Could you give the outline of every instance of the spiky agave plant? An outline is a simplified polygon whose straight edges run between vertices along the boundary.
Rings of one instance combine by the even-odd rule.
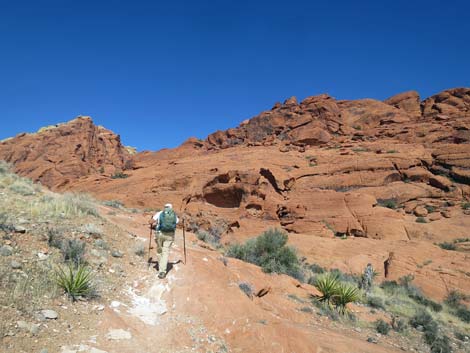
[[[75,266],[70,262],[66,268],[61,267],[57,268],[55,272],[56,276],[56,281],[57,285],[65,291],[72,299],[74,301],[79,297],[86,297],[91,295],[93,291],[92,272],[88,267],[82,264],[77,264],[79,265]]]
[[[329,306],[332,299],[336,296],[340,283],[338,279],[338,275],[333,273],[327,273],[316,278],[314,285],[323,295],[318,299],[322,302],[326,302]]]
[[[333,303],[341,314],[345,314],[347,304],[349,303],[358,301],[360,298],[360,293],[359,289],[355,286],[346,283],[342,283],[337,286],[336,291],[332,298]]]

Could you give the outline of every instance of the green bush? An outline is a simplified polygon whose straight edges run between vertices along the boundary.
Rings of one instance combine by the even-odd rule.
[[[122,172],[117,172],[110,177],[113,179],[121,179],[128,178],[129,176],[129,175]]]
[[[5,174],[10,172],[11,170],[11,164],[3,160],[0,160],[0,174]]]
[[[274,229],[270,229],[261,235],[242,244],[234,244],[229,246],[226,255],[232,257],[261,266],[264,272],[286,274],[303,281],[303,274],[296,251],[291,247],[287,246],[288,235],[281,231]]]
[[[440,336],[434,339],[434,341],[430,344],[431,348],[430,352],[433,353],[451,353],[452,351],[450,344],[450,341],[448,337],[444,335],[445,336]]]
[[[64,240],[62,233],[59,229],[54,228],[50,228],[47,230],[48,240],[48,245],[55,248],[60,249],[62,248],[62,244]]]
[[[85,244],[83,241],[76,239],[63,239],[61,246],[61,251],[65,262],[70,262],[75,265],[79,265],[85,262],[84,258],[85,252]]]
[[[367,298],[367,305],[368,305],[373,308],[380,309],[385,309],[385,307],[383,299],[379,297],[374,296],[370,296],[368,297]]]
[[[321,274],[325,272],[326,272],[325,268],[324,268],[319,265],[314,263],[314,264],[309,265],[308,267],[312,273]]]
[[[379,206],[388,208],[392,209],[396,209],[398,207],[397,200],[392,198],[390,199],[378,199],[377,202]]]
[[[465,210],[469,210],[470,208],[470,202],[465,202],[461,204],[461,208]]]
[[[63,289],[66,294],[70,296],[73,301],[80,297],[84,297],[84,298],[92,296],[94,290],[92,280],[92,273],[90,269],[85,266],[86,265],[81,264],[76,267],[71,263],[65,268],[59,267],[56,271],[56,282],[59,287]]]
[[[425,205],[424,208],[429,212],[427,213],[431,213],[435,211],[437,209],[434,206],[430,205]]]
[[[470,323],[470,310],[463,306],[462,306],[456,310],[456,316],[462,320],[463,322]]]
[[[395,281],[391,281],[385,280],[380,284],[380,288],[382,288],[387,294],[392,295],[398,291],[400,287],[398,283]]]
[[[378,333],[385,335],[388,335],[391,329],[391,327],[388,323],[381,319],[377,319],[379,320],[375,321],[375,327]]]
[[[426,218],[422,217],[417,217],[416,220],[417,223],[427,223],[427,222]]]
[[[442,242],[444,243],[439,243],[438,246],[445,250],[450,250],[454,251],[458,248],[457,247],[454,243],[446,242]]]
[[[461,302],[464,298],[465,300],[465,295],[456,290],[451,290],[453,291],[450,291],[446,298],[444,302],[450,307],[454,309],[457,309],[461,306]]]

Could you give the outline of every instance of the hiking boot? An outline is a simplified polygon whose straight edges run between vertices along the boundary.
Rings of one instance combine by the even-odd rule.
[[[160,279],[164,279],[166,275],[166,273],[165,272],[161,272],[158,274],[158,278]]]

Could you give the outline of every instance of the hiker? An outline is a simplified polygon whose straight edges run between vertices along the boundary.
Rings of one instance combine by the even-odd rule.
[[[179,220],[173,209],[172,204],[169,203],[165,205],[163,210],[156,213],[149,222],[152,229],[155,229],[155,241],[157,245],[157,257],[159,273],[158,276],[161,280],[166,276],[169,253],[174,240],[176,227]]]

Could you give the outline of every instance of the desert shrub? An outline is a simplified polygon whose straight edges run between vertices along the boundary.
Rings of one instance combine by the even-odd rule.
[[[119,209],[123,207],[124,205],[121,201],[115,200],[107,200],[102,203],[106,206],[107,206]]]
[[[426,218],[422,217],[417,217],[416,220],[417,223],[427,223],[427,222]]]
[[[423,329],[424,334],[424,338],[427,344],[431,345],[435,341],[438,336],[438,325],[437,323],[428,312],[424,310],[420,310],[411,318],[409,323],[412,327],[417,328],[421,326]]]
[[[461,332],[457,331],[455,332],[454,333],[455,338],[461,341],[466,341],[470,335],[470,334],[465,334]]]
[[[14,225],[9,222],[9,218],[8,214],[4,212],[0,212],[0,230],[6,232],[10,232],[14,230]]]
[[[87,216],[89,215],[99,217],[98,212],[96,208],[95,203],[91,197],[86,194],[78,193],[66,193],[64,194],[57,194],[52,196],[48,195],[45,195],[38,200],[32,203],[30,211],[33,216],[37,216],[41,215],[45,217],[60,218],[71,218]]]
[[[144,256],[145,252],[145,245],[142,243],[140,242],[136,244],[133,249],[134,254],[138,256]]]
[[[319,265],[314,263],[309,265],[308,268],[311,272],[317,274],[321,274],[325,272],[326,272],[325,268],[324,268]]]
[[[430,205],[425,205],[424,208],[429,212],[427,213],[431,213],[435,211],[437,209],[434,206]]]
[[[113,179],[121,179],[128,178],[129,176],[129,175],[122,172],[117,172],[110,177]]]
[[[69,262],[75,265],[81,264],[85,262],[84,256],[85,254],[85,244],[83,241],[76,239],[63,239],[61,246],[61,251],[63,258],[65,262]]]
[[[461,302],[464,298],[465,300],[465,295],[456,290],[451,290],[453,291],[450,291],[446,298],[444,302],[450,307],[456,309],[460,307],[461,306]]]
[[[64,240],[64,236],[62,235],[62,231],[56,228],[49,228],[47,231],[47,237],[48,245],[55,248],[60,249],[62,248],[62,244]]]
[[[409,288],[412,284],[413,279],[414,281],[414,277],[412,274],[408,274],[408,275],[403,276],[398,279],[398,283],[402,286],[406,288]]]
[[[245,282],[240,282],[239,285],[240,290],[246,294],[249,298],[252,298],[253,296],[253,289],[251,285],[249,283]]]
[[[433,353],[451,353],[452,351],[450,344],[450,341],[448,337],[444,335],[445,336],[440,336],[438,337],[430,344],[431,348],[430,352]]]
[[[388,208],[392,209],[396,209],[398,207],[396,199],[390,198],[392,199],[378,199],[377,201],[379,206]]]
[[[377,296],[368,296],[367,299],[367,305],[368,305],[373,308],[380,309],[385,309],[385,305],[383,299]]]
[[[109,250],[109,245],[104,239],[98,238],[100,239],[96,239],[93,243],[94,247],[105,250]]]
[[[454,250],[454,252],[457,248],[457,246],[453,243],[447,242],[443,242],[438,244],[439,247],[445,250]]]
[[[390,332],[391,328],[390,324],[381,319],[379,319],[375,321],[375,327],[377,332],[381,334],[386,335]]]
[[[91,269],[82,264],[75,266],[70,263],[66,268],[60,267],[56,270],[56,282],[59,287],[74,301],[80,297],[90,297],[94,291],[92,279],[92,274]]]
[[[23,196],[30,196],[35,194],[35,191],[34,186],[31,181],[27,181],[27,179],[19,178],[17,180],[12,183],[9,187],[9,191],[10,190],[15,193],[19,194]]]
[[[391,326],[396,332],[404,332],[406,329],[407,325],[405,320],[401,318],[394,316],[393,315]]]
[[[380,288],[382,288],[387,294],[392,295],[399,289],[399,286],[397,282],[395,281],[391,281],[385,280],[380,284]]]
[[[332,269],[330,272],[338,277],[338,280],[341,282],[348,282],[357,285],[359,285],[361,280],[361,277],[353,274],[349,274],[345,273],[338,269]]]
[[[338,321],[340,317],[340,316],[337,310],[323,302],[318,301],[314,299],[313,303],[319,310],[318,315],[327,317],[334,321]]]
[[[470,208],[470,202],[465,202],[461,204],[461,208],[465,210],[469,210]]]
[[[461,307],[457,309],[455,313],[457,317],[463,321],[463,322],[470,323],[470,310],[463,306],[461,306]]]
[[[291,247],[287,246],[287,242],[288,238],[287,234],[275,229],[270,229],[261,235],[242,244],[234,244],[229,246],[227,252],[227,256],[237,258],[257,265],[262,267],[263,271],[269,273],[277,273],[286,274],[303,281],[303,273],[301,269],[300,264],[296,251]]]
[[[57,292],[53,276],[53,271],[48,262],[29,262],[23,266],[21,274],[16,273],[8,266],[0,266],[0,306],[4,307],[11,306],[23,313],[31,314],[42,307],[45,298],[50,299],[55,297]]]
[[[200,240],[213,246],[217,248],[220,247],[220,234],[214,231],[210,232],[203,230],[198,230],[196,233],[196,237]]]
[[[5,174],[10,172],[11,168],[11,164],[3,160],[0,160],[0,174]]]

